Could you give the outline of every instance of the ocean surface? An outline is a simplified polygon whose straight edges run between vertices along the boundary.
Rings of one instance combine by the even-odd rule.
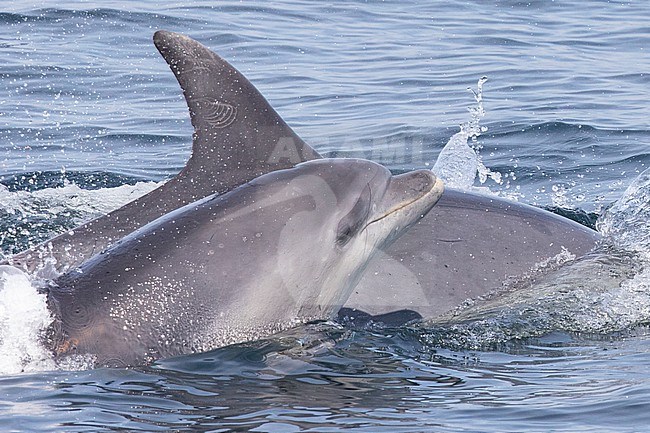
[[[434,166],[440,152],[468,122],[479,127],[468,141],[484,166],[473,185],[488,193],[555,210],[591,224],[598,218],[600,230],[620,248],[597,263],[578,262],[523,295],[467,311],[462,321],[393,328],[346,327],[333,323],[310,324],[271,338],[129,369],[89,368],[36,363],[38,348],[25,348],[42,304],[26,295],[30,283],[17,281],[0,294],[0,430],[10,432],[190,431],[195,432],[644,432],[650,422],[650,262],[650,174],[644,172],[650,165],[650,3],[613,1],[417,1],[251,2],[223,1],[46,1],[4,0],[0,5],[0,249],[5,257],[117,207],[150,190],[180,171],[190,154],[192,130],[185,102],[174,76],[151,42],[158,28],[185,33],[213,49],[243,72],[305,141],[326,156],[371,158],[397,172]],[[471,91],[485,75],[480,105]]]

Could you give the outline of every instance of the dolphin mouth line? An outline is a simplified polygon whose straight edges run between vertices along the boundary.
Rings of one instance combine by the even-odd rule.
[[[444,185],[443,181],[436,177],[436,180],[433,184],[429,191],[419,197],[397,206],[389,210],[385,213],[369,222],[364,226],[364,230],[370,225],[382,220],[395,213],[412,205],[417,202],[421,201],[431,195],[438,190],[444,193]]]

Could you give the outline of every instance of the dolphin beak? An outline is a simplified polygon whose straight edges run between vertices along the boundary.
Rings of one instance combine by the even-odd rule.
[[[418,170],[391,177],[389,185],[382,200],[383,209],[377,209],[377,216],[368,223],[368,225],[383,219],[397,212],[413,214],[409,221],[409,225],[425,215],[437,202],[444,192],[444,184],[431,170]]]

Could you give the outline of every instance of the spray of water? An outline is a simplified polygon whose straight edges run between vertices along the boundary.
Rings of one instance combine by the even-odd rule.
[[[4,254],[11,255],[91,219],[107,213],[151,191],[161,184],[154,182],[140,182],[134,185],[123,185],[118,187],[93,190],[82,189],[75,184],[69,183],[62,187],[41,189],[36,191],[12,191],[0,184],[0,260]]]
[[[501,174],[490,170],[483,164],[478,152],[481,147],[478,138],[481,134],[487,131],[487,127],[481,126],[480,121],[485,115],[483,104],[483,86],[488,77],[481,77],[478,81],[476,92],[472,88],[467,89],[473,94],[476,105],[469,107],[470,117],[469,121],[460,125],[460,131],[452,136],[440,153],[432,170],[440,178],[449,186],[460,189],[469,189],[473,187],[477,174],[481,184],[485,183],[489,177],[498,184],[502,183]]]
[[[43,333],[53,320],[47,307],[46,295],[40,293],[33,287],[26,274],[17,269],[10,266],[0,266],[0,374],[12,374],[27,371],[38,371],[54,368],[55,364],[50,353],[45,349],[41,342]]]
[[[621,198],[617,201],[603,213],[597,223],[598,230],[620,248],[633,251],[641,255],[650,263],[650,169],[646,169],[628,187]]]

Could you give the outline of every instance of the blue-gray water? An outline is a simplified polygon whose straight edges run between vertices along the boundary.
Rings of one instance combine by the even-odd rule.
[[[176,81],[150,40],[155,29],[184,32],[217,51],[250,78],[297,133],[324,155],[372,157],[397,171],[432,165],[441,148],[467,118],[474,97],[466,90],[485,74],[483,126],[489,128],[479,139],[484,165],[504,175],[501,185],[489,180],[483,185],[524,202],[601,214],[650,163],[650,4],[643,2],[571,1],[517,1],[185,2],[31,2],[9,0],[0,4],[0,151],[2,252],[8,254],[110,207],[119,185],[162,180],[179,171],[189,155],[192,131],[186,107]],[[262,432],[325,431],[636,432],[647,431],[650,387],[649,283],[647,279],[620,285],[628,290],[606,288],[567,297],[564,315],[539,306],[543,296],[509,312],[485,313],[470,325],[391,329],[348,329],[326,324],[307,326],[276,339],[223,348],[207,354],[162,361],[147,368],[33,372],[0,377],[0,425],[3,431],[255,431]],[[518,319],[533,310],[557,313]]]

